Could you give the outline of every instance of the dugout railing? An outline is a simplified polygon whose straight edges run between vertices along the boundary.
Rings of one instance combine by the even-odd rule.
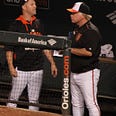
[[[62,79],[62,76],[61,79],[57,79],[57,76],[56,79],[52,79],[54,78],[51,76],[48,68],[49,66],[49,64],[45,58],[46,61],[45,62],[46,66],[45,64],[45,72],[43,80],[43,82],[40,95],[39,102],[41,103],[37,104],[33,104],[28,102],[27,94],[27,90],[25,87],[25,89],[20,97],[19,101],[18,102],[16,101],[12,101],[10,102],[15,102],[17,103],[19,107],[27,108],[29,106],[27,105],[32,105],[37,106],[44,110],[44,109],[48,111],[54,111],[60,113],[61,113],[61,103],[62,91],[61,87],[62,81],[61,83]],[[12,85],[11,82],[12,77],[10,76],[8,68],[6,62],[4,66],[2,66],[2,70],[0,70],[0,103],[4,105],[9,101],[8,98],[11,88]],[[47,65],[48,67],[46,67]]]
[[[25,88],[25,89],[20,97],[19,101],[11,101],[9,102],[13,102],[18,104],[18,107],[28,108],[29,105],[32,105],[40,107],[40,111],[41,109],[43,110],[52,111],[53,113],[53,111],[58,113],[62,113],[62,107],[61,109],[62,100],[61,102],[62,96],[62,90],[63,78],[62,76],[63,70],[61,70],[56,78],[53,78],[51,74],[50,75],[50,70],[48,69],[49,67],[49,63],[45,57],[44,74],[43,81],[41,91],[39,100],[39,104],[33,104],[28,102],[27,92],[27,88]],[[4,105],[7,105],[5,104],[9,101],[8,99],[10,91],[12,86],[11,81],[12,77],[10,76],[9,71],[6,60],[5,63],[1,64],[2,65],[0,71],[0,103]],[[56,63],[58,67],[60,69],[62,66],[63,68],[63,58],[53,58],[56,60],[60,60],[58,61],[62,64],[58,64],[57,63],[56,61]],[[4,50],[3,48],[2,50]],[[4,53],[3,54],[4,56]]]
[[[57,77],[55,78],[54,79],[50,73],[49,64],[46,58],[45,57],[44,74],[43,81],[40,95],[39,102],[38,104],[30,103],[28,101],[26,88],[20,97],[19,101],[9,101],[14,103],[16,103],[20,106],[18,107],[22,106],[27,107],[28,105],[32,105],[40,107],[40,109],[45,109],[49,111],[56,111],[62,114],[64,115],[62,116],[69,116],[71,115],[70,104],[70,89],[69,85],[70,67],[70,52],[69,48],[71,44],[71,41],[68,40],[67,37],[59,37],[61,38],[55,37],[39,36],[31,35],[23,33],[12,32],[4,31],[0,31],[0,41],[2,52],[4,51],[3,56],[4,54],[4,60],[5,58],[5,57],[4,45],[8,45],[25,46],[38,48],[42,49],[59,50],[63,50],[63,57],[59,59],[61,61],[61,65],[60,65],[56,63],[60,70]],[[9,103],[8,97],[12,86],[11,83],[11,76],[10,76],[6,60],[5,60],[4,67],[1,67],[1,71],[0,82],[0,103],[5,105],[8,101]],[[58,58],[54,58],[55,60]]]
[[[59,46],[61,45],[62,47],[60,48],[62,49],[66,49],[65,50],[64,56],[66,56],[65,58],[63,57],[54,57],[56,64],[58,67],[58,76],[55,78],[54,79],[50,73],[49,66],[49,64],[46,58],[45,59],[44,71],[44,75],[41,92],[39,101],[41,102],[38,104],[32,104],[28,102],[27,96],[26,89],[25,90],[17,103],[20,106],[26,108],[29,106],[27,105],[36,105],[40,107],[40,109],[49,111],[54,112],[52,111],[57,112],[62,114],[65,116],[71,115],[70,104],[70,96],[68,96],[69,101],[68,104],[69,104],[69,108],[63,109],[62,106],[63,100],[66,100],[67,102],[67,95],[68,95],[67,88],[64,88],[63,83],[64,85],[67,83],[64,83],[65,76],[68,77],[66,76],[68,75],[64,75],[64,69],[66,69],[65,71],[67,72],[67,68],[70,71],[67,64],[69,63],[67,55],[68,56],[70,56],[70,52],[68,48],[67,50],[67,46],[64,48],[63,47],[65,44],[66,46],[65,40],[63,44],[60,40],[60,43],[58,43],[58,46],[53,46],[53,48],[57,47],[57,49],[60,49]],[[116,101],[116,91],[115,93],[116,87],[116,83],[115,85],[116,79],[116,70],[115,72],[116,66],[116,60],[109,58],[100,58],[100,63],[101,73],[100,80],[98,86],[98,98],[101,98],[106,101],[106,99],[112,101],[112,100]],[[6,41],[8,42],[7,44],[11,43],[11,41],[7,41],[7,36],[4,41],[3,41],[3,37],[0,41],[1,42],[2,40],[3,42],[2,45],[0,45],[0,103],[4,105],[6,105],[6,102],[8,102],[8,97],[11,87],[11,79],[8,68],[7,63],[5,59],[5,53],[3,43],[4,45]],[[5,32],[2,32],[2,37],[6,35]],[[63,104],[67,106],[67,103],[66,102]],[[16,41],[15,40],[13,44],[15,44]],[[32,46],[34,45],[30,44],[28,44]],[[101,109],[103,108],[101,104]],[[65,82],[68,82],[69,80],[68,81],[66,80]],[[115,101],[113,104],[114,104],[115,107]],[[67,74],[71,73],[69,72],[69,73],[65,73]],[[50,45],[49,48],[51,49]],[[15,102],[17,101],[12,101]],[[112,104],[107,104],[110,105]],[[106,104],[105,107],[106,109]]]

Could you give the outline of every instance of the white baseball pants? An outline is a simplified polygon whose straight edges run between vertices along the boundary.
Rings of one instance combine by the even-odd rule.
[[[100,116],[100,111],[97,101],[97,86],[99,79],[100,74],[100,70],[99,69],[95,69],[87,72],[86,72],[78,74],[74,73],[71,73],[71,81],[70,79],[71,85],[71,92],[72,104],[72,108],[73,116],[83,116],[84,114],[84,102],[89,112],[89,116]]]
[[[36,71],[21,71],[17,70],[18,76],[19,77],[12,77],[12,89],[10,94],[9,99],[12,100],[18,101],[20,96],[27,85],[28,91],[28,98],[30,103],[38,103],[38,100],[39,96],[42,83],[43,71],[44,70]],[[17,104],[11,103],[7,103],[7,106],[10,107],[17,107]],[[35,106],[29,106],[29,109],[32,110],[39,110],[39,108]]]

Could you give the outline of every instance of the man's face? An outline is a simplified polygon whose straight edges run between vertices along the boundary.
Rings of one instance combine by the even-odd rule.
[[[80,12],[75,12],[77,13],[73,13],[70,15],[72,23],[76,23],[77,24],[84,18],[82,13]]]
[[[32,16],[36,14],[36,4],[35,0],[29,0],[24,4],[23,8],[25,12]]]

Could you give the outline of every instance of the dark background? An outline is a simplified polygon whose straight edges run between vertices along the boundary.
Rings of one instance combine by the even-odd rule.
[[[41,19],[45,27],[45,30],[46,34],[55,35],[60,35],[67,36],[69,31],[72,29],[72,26],[69,13],[65,10],[68,8],[72,7],[75,2],[80,1],[78,0],[49,0],[49,8],[41,8],[37,7],[37,14],[36,16]],[[103,37],[103,44],[107,43],[111,43],[115,49],[116,43],[116,23],[114,24],[113,25],[112,21],[108,18],[105,16],[111,13],[114,13],[115,17],[115,21],[116,19],[116,2],[112,0],[112,1],[108,2],[108,0],[104,1],[100,0],[82,0],[90,6],[91,10],[91,15],[93,16],[92,21],[94,24],[98,26]],[[108,63],[101,62],[101,75],[99,85],[99,95],[107,96],[116,97],[116,83],[115,85],[116,79],[116,64]],[[0,0],[0,30],[7,30],[9,23],[10,23],[20,14],[18,5],[6,5],[3,0]],[[48,86],[52,88],[54,85],[54,88],[61,88],[62,84],[62,72],[63,71],[59,71],[60,73],[58,76],[58,78],[52,81],[48,78],[51,76],[47,71],[46,73],[46,80],[48,79],[47,84],[45,80],[44,83],[43,83],[45,87],[49,87]],[[1,51],[1,60],[0,60],[3,66],[4,65],[5,59],[4,55],[3,56],[2,53],[4,54],[4,51],[2,49]],[[60,58],[56,58],[56,60],[57,64],[60,69],[61,70],[61,68],[60,64],[62,64],[62,59]],[[58,85],[51,83],[56,80],[56,84],[58,80],[59,81]],[[116,52],[116,49],[113,51]],[[46,69],[47,70],[48,72],[48,69]]]
[[[80,1],[78,0],[49,0],[49,8],[46,7],[46,8],[38,6],[37,9],[37,17],[40,18],[43,23],[45,27],[45,33],[51,35],[60,35],[67,36],[69,31],[72,30],[72,26],[69,13],[65,10],[68,8],[72,7],[75,2]],[[114,16],[114,20],[116,20],[116,4],[116,0],[80,0],[83,1],[89,5],[91,9],[91,15],[93,16],[92,21],[95,25],[97,25],[102,35],[103,39],[103,44],[109,43],[113,45],[114,51],[116,53],[116,25],[116,21],[114,25],[110,19],[105,16],[113,12]],[[100,63],[101,73],[100,79],[98,85],[98,101],[100,105],[102,111],[106,111],[104,116],[116,116],[115,111],[116,113],[116,106],[115,108],[116,100],[116,62],[110,63],[112,62],[105,62],[101,61]],[[59,98],[61,98],[62,85],[63,81],[63,59],[58,57],[54,57],[59,72],[57,78],[53,78],[50,73],[49,63],[48,62],[46,58],[45,60],[44,75],[42,87],[43,88],[41,93],[40,100],[42,103],[53,104],[60,106],[61,102]],[[0,30],[7,30],[9,23],[11,23],[15,18],[19,16],[20,12],[18,4],[14,4],[10,5],[8,4],[4,4],[4,1],[17,1],[15,0],[0,0]],[[0,48],[0,82],[4,84],[4,82],[12,83],[11,82],[11,78],[8,69],[5,57],[5,53],[4,48]],[[6,92],[5,96],[6,95],[8,95],[8,90],[9,90],[11,86],[10,87],[5,85],[3,89],[0,83],[0,90],[1,95],[5,93]],[[49,97],[48,95],[48,90],[50,95]],[[39,1],[45,1],[43,0],[36,0]],[[114,111],[114,114],[110,113]],[[21,0],[16,0],[19,1]],[[46,90],[47,87],[47,92]]]
[[[49,7],[48,9],[44,9],[37,7],[37,17],[41,19],[45,26],[45,30],[47,34],[63,35],[67,35],[70,30],[72,26],[70,19],[69,13],[65,10],[68,8],[72,7],[75,2],[80,0],[78,0],[49,0]],[[99,28],[102,34],[104,41],[110,42],[114,43],[115,41],[116,33],[115,35],[116,29],[116,24],[113,24],[106,16],[107,14],[112,13],[115,11],[115,15],[116,13],[116,5],[115,1],[110,2],[107,2],[108,1],[108,0],[106,0],[106,2],[103,2],[102,0],[81,0],[82,1],[83,1],[89,5],[91,9],[91,14],[93,17],[92,22],[97,25]],[[18,5],[9,5],[4,4],[3,0],[1,0],[0,3],[0,17],[1,15],[0,22],[0,29],[2,30],[6,29],[9,23],[20,14]]]

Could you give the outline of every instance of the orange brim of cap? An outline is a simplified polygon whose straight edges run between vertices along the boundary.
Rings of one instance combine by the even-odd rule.
[[[73,9],[67,9],[67,11],[74,13],[79,12]]]

